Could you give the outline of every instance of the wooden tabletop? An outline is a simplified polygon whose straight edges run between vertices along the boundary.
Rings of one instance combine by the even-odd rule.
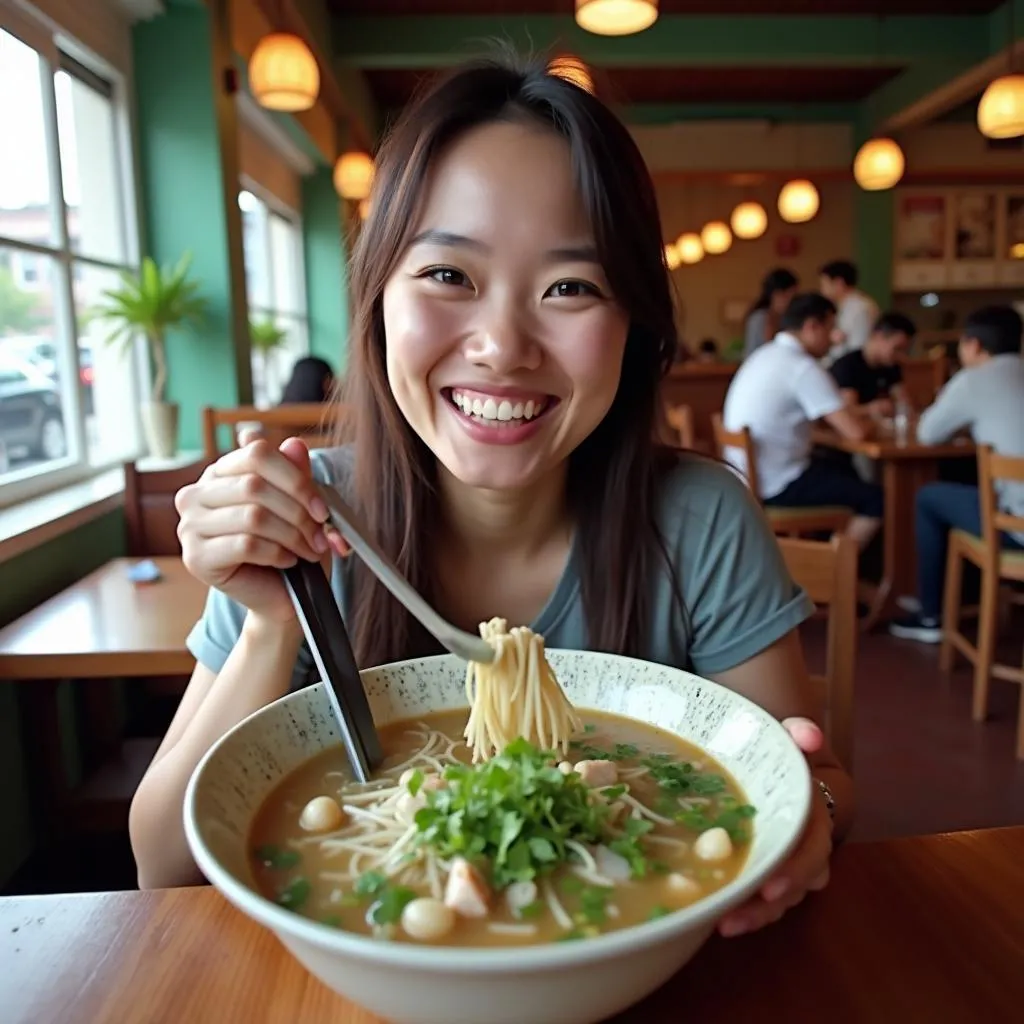
[[[179,557],[153,558],[163,577],[157,582],[136,585],[129,580],[126,572],[135,559],[116,558],[0,630],[0,679],[74,678],[189,674],[195,661],[185,646],[186,636],[202,613],[208,589],[186,571]]]
[[[781,1020],[791,1024],[881,1024],[925,1021],[929,1024],[994,1024],[1018,1019],[1024,994],[1024,889],[1021,885],[1024,827],[849,845],[837,852],[831,885],[762,933],[731,940],[712,939],[693,962],[651,998],[615,1019],[616,1024],[657,1024],[684,1019],[707,1021]],[[212,888],[0,899],[0,1015],[7,1024],[156,1024],[250,1022],[265,1024],[379,1024],[379,1019],[334,995],[305,971],[268,932],[235,910]]]
[[[938,445],[925,445],[912,438],[900,442],[890,435],[883,435],[860,441],[850,440],[827,428],[815,428],[812,433],[814,443],[853,454],[861,454],[875,460],[904,460],[937,459],[959,457],[975,457],[976,447],[970,439],[958,439]]]

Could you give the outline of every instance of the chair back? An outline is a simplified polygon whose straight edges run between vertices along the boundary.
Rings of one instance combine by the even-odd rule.
[[[1024,516],[1012,514],[999,509],[996,485],[998,481],[1014,483],[1024,486],[1024,457],[1015,457],[997,454],[990,446],[978,445],[977,452],[980,507],[983,539],[993,567],[999,562],[1001,543],[1000,532],[1024,533]]]
[[[745,427],[735,431],[725,429],[721,414],[717,413],[712,416],[712,423],[717,453],[723,460],[727,458],[726,453],[727,449],[737,449],[743,453],[745,467],[744,472],[748,485],[755,496],[759,498],[760,491],[754,444],[749,429]]]
[[[828,542],[782,537],[777,539],[788,569],[795,582],[802,587],[815,604],[827,610],[827,643],[825,673],[811,677],[817,688],[825,711],[826,733],[836,755],[847,770],[852,772],[854,753],[854,690],[857,628],[857,549],[854,540],[842,534],[835,534]]]
[[[240,406],[232,408],[205,407],[202,412],[202,423],[204,456],[211,461],[223,454],[218,441],[219,427],[231,427],[231,447],[237,446],[237,431],[242,425],[256,427],[271,443],[279,444],[288,436],[301,436],[311,448],[326,447],[333,444],[335,426],[344,413],[335,403],[294,403],[264,409],[253,406]]]
[[[670,427],[676,433],[679,446],[685,449],[695,449],[696,439],[694,414],[691,406],[683,404],[675,405],[665,403],[664,410],[666,419]]]
[[[124,465],[125,484],[124,505],[126,529],[127,554],[132,557],[149,557],[181,555],[181,549],[177,534],[179,516],[174,501],[176,493],[182,488],[198,479],[211,460],[203,458],[186,465],[164,470],[141,471],[133,461]]]

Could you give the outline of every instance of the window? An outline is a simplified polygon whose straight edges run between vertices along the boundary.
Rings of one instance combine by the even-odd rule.
[[[303,272],[301,227],[298,216],[258,194],[253,185],[239,192],[239,206],[242,212],[244,253],[250,322],[258,324],[273,323],[283,334],[280,344],[266,354],[253,347],[252,359],[254,397],[257,405],[266,406],[278,402],[294,362],[308,353],[308,323]]]
[[[18,100],[0,104],[0,137],[5,143],[0,167],[0,507],[138,455],[140,447],[138,407],[143,353],[122,351],[107,344],[109,328],[91,314],[103,291],[115,285],[120,271],[132,267],[135,238],[129,231],[131,199],[126,123],[121,82],[102,77],[59,46],[50,35],[19,24],[17,36],[0,25],[0,95]]]

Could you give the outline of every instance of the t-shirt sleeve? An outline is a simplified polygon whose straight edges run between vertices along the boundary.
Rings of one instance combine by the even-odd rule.
[[[709,462],[684,475],[678,492],[682,506],[675,546],[675,563],[688,619],[689,659],[695,673],[713,675],[741,665],[786,635],[813,614],[813,603],[792,580],[767,519],[743,482],[726,468]]]
[[[794,393],[808,419],[813,421],[829,415],[843,408],[844,403],[836,382],[826,369],[814,362],[808,362],[803,371],[798,374],[792,383]]]
[[[859,390],[859,383],[853,361],[847,353],[830,366],[829,371],[837,387],[841,389]]]

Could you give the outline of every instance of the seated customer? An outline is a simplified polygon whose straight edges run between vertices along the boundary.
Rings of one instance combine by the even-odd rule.
[[[864,347],[847,353],[831,364],[830,371],[848,407],[868,415],[883,416],[893,415],[895,401],[907,400],[902,384],[902,372],[898,359],[908,351],[916,330],[914,322],[903,314],[889,312],[878,318]]]
[[[859,441],[867,436],[867,425],[846,407],[836,384],[818,361],[828,351],[835,318],[835,305],[821,294],[811,293],[794,296],[780,321],[781,330],[772,341],[753,352],[739,367],[727,392],[722,421],[728,430],[749,429],[755,450],[760,498],[768,506],[797,507],[839,506],[851,509],[854,514],[847,531],[862,550],[880,527],[883,510],[882,489],[829,462],[811,459],[813,422],[822,418],[842,436]],[[729,451],[726,458],[745,474],[741,453]]]
[[[944,443],[961,431],[969,430],[976,444],[991,446],[997,454],[1024,458],[1024,360],[1021,355],[1022,319],[1010,306],[993,306],[976,311],[967,318],[957,352],[963,368],[949,380],[932,405],[922,413],[917,429],[918,440],[926,444]],[[948,533],[953,528],[981,536],[979,491],[974,485],[938,481],[922,487],[916,495],[915,539],[917,551],[919,612],[890,626],[893,636],[936,644],[942,640],[941,617]],[[1024,483],[996,482],[999,508],[1014,515],[1024,515]],[[1007,547],[1024,547],[1024,534],[1003,538]]]

